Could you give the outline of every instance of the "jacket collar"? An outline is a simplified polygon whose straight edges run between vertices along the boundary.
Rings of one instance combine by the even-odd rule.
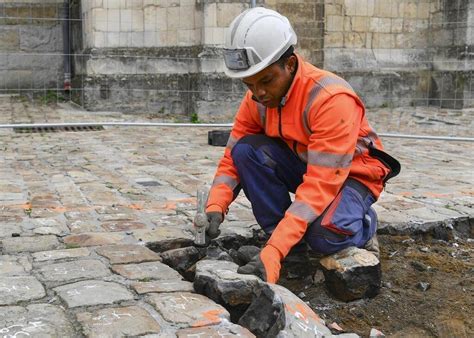
[[[299,54],[295,53],[295,54],[297,58],[297,68],[296,73],[293,79],[292,83],[285,96],[281,98],[280,106],[284,106],[290,99],[295,86],[299,83],[302,75],[302,69],[304,61],[304,60]]]

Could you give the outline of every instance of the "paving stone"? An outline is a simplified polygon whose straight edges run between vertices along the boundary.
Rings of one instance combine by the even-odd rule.
[[[193,284],[187,281],[179,280],[158,280],[160,281],[142,282],[135,282],[131,284],[132,288],[139,294],[158,292],[193,292],[194,290]]]
[[[116,283],[99,281],[97,280],[88,280],[65,285],[53,289],[65,301],[69,308],[84,306],[90,306],[104,304],[110,304],[121,301],[129,300],[133,299],[133,295],[123,286]]]
[[[24,257],[12,256],[5,255],[0,257],[0,276],[13,276],[24,275],[31,271],[32,267],[27,258],[28,257]]]
[[[349,301],[362,298],[373,297],[379,292],[381,285],[381,269],[380,262],[374,254],[364,249],[360,249],[355,247],[350,247],[334,254],[324,257],[320,261],[325,278],[325,284],[329,291],[338,299],[345,301]]]
[[[22,229],[18,224],[21,223],[21,219],[22,218],[18,217],[17,224],[13,224],[6,223],[2,221],[2,217],[0,215],[0,225],[1,223],[0,230],[0,238],[7,237],[5,238],[10,238],[14,233],[18,234],[22,234]]]
[[[242,337],[246,338],[257,337],[245,328],[241,326],[235,324],[229,323],[214,326],[210,326],[194,328],[184,329],[178,330],[175,335],[179,338],[191,338],[204,337],[208,338],[231,337]]]
[[[75,248],[73,249],[54,250],[37,252],[32,254],[33,259],[35,262],[39,262],[52,260],[56,260],[72,258],[76,258],[85,257],[90,255],[90,251],[86,248]]]
[[[239,320],[238,324],[247,328],[258,337],[327,337],[332,336],[331,331],[324,325],[324,321],[305,303],[299,298],[287,289],[282,286],[274,284],[262,283],[260,288],[256,292],[256,296],[247,310]]]
[[[44,265],[38,269],[42,281],[52,283],[57,285],[59,283],[64,284],[64,282],[71,282],[80,280],[104,277],[111,274],[108,268],[101,262],[97,260],[77,260],[69,262]]]
[[[175,249],[166,251],[161,253],[160,255],[162,258],[164,263],[181,273],[183,273],[189,268],[193,265],[199,260],[204,257],[204,250],[199,250],[193,246],[188,247]]]
[[[175,293],[169,293],[151,294],[146,298],[147,302],[154,306],[158,312],[162,315],[165,320],[181,328],[197,327],[215,325],[230,320],[230,315],[225,308],[215,303],[211,300],[204,296],[197,294],[185,292],[179,292]]]
[[[113,245],[109,246],[103,246],[95,250],[100,255],[108,258],[111,264],[139,263],[143,262],[154,261],[161,261],[161,257],[156,253],[146,247],[139,245]]]
[[[2,239],[3,251],[5,253],[34,252],[61,248],[61,245],[56,237],[57,236],[47,235],[45,236],[23,237],[18,237],[6,238]]]
[[[99,337],[103,338],[108,337],[136,336],[156,333],[160,333],[161,327],[146,310],[137,306],[131,306],[127,307],[119,307],[102,309],[91,312],[82,312],[77,314],[77,319],[82,324],[83,332],[87,337]]]
[[[111,232],[124,231],[128,231],[147,228],[148,227],[144,224],[140,222],[126,221],[111,221],[109,222],[105,222],[101,224],[101,227],[106,231]]]
[[[18,276],[16,277],[0,277],[0,305],[8,305],[15,304],[21,301],[29,301],[42,298],[46,295],[45,290],[40,282],[36,278],[29,276]]]
[[[154,230],[137,230],[133,232],[134,237],[139,241],[145,242],[147,246],[151,249],[156,252],[161,252],[169,250],[183,247],[187,247],[192,245],[194,240],[194,236],[184,230],[176,227],[159,227]]]
[[[81,247],[94,246],[108,245],[115,244],[122,244],[126,237],[125,233],[84,233],[80,234],[76,234],[64,237],[64,242],[65,244],[81,246]]]
[[[73,327],[67,318],[63,310],[56,306],[48,304],[31,304],[26,307],[12,306],[0,307],[0,332],[3,337],[20,337],[24,336],[39,337],[71,337],[76,336]]]
[[[242,306],[246,307],[251,303],[254,296],[254,291],[262,281],[257,277],[253,275],[245,275],[237,273],[238,265],[234,263],[226,261],[210,260],[202,260],[196,263],[196,272],[194,282],[194,287],[197,292],[207,296],[220,304],[231,307]]]
[[[181,280],[182,278],[179,273],[168,266],[160,262],[145,262],[147,263],[132,264],[116,265],[112,266],[112,270],[116,273],[121,275],[129,279],[140,280],[144,279],[163,280]]]

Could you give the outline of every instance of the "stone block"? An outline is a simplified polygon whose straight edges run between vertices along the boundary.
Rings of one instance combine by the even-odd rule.
[[[179,9],[179,25],[178,29],[181,30],[192,30],[195,28],[194,15],[195,7],[194,5],[192,6],[180,6]]]
[[[191,46],[200,44],[201,39],[201,31],[192,29],[186,30],[181,28],[178,32],[178,45],[183,46]]]
[[[160,281],[140,282],[133,282],[131,285],[134,290],[139,294],[151,293],[174,292],[193,292],[194,290],[193,284],[187,281],[181,280],[158,280]]]
[[[390,19],[392,20],[391,25],[391,32],[394,33],[401,33],[403,30],[404,20],[401,18],[393,18],[395,19]]]
[[[0,48],[4,51],[14,51],[19,50],[20,46],[20,34],[19,30],[13,28],[7,27],[9,28],[1,27],[0,28]]]
[[[71,235],[64,237],[64,243],[67,245],[75,245],[83,247],[92,246],[108,245],[117,244],[122,244],[126,236],[125,234],[121,233],[83,233]]]
[[[147,247],[156,252],[161,252],[182,247],[192,246],[194,238],[191,234],[183,229],[176,227],[159,227],[154,230],[136,230],[133,235],[138,241],[146,243]]]
[[[216,26],[219,27],[227,28],[235,17],[245,10],[248,6],[242,3],[219,3],[219,1],[216,5]]]
[[[350,301],[362,298],[370,298],[378,294],[381,284],[381,269],[380,262],[373,253],[366,250],[353,247],[351,247],[321,259],[320,263],[322,267],[325,278],[325,284],[329,291],[338,299],[345,301]]]
[[[33,259],[35,262],[39,262],[64,259],[85,257],[90,255],[90,251],[86,248],[75,248],[77,249],[54,250],[37,252],[32,254]]]
[[[177,271],[182,274],[193,265],[200,259],[205,255],[197,249],[197,248],[193,246],[188,247],[175,249],[167,251],[161,253],[161,257],[164,263],[171,267]]]
[[[32,267],[28,260],[26,256],[21,257],[14,256],[2,255],[0,258],[0,276],[17,276],[26,275],[30,270],[31,272]]]
[[[3,251],[5,253],[32,252],[42,251],[60,248],[62,246],[59,242],[56,236],[50,235],[43,236],[27,237],[22,237],[6,238],[2,239]]]
[[[15,277],[0,277],[0,305],[10,305],[15,304],[19,302],[26,301],[31,301],[42,298],[46,295],[45,290],[41,283],[35,278],[30,276],[29,276],[19,276]]]
[[[14,306],[0,307],[0,327],[3,335],[9,337],[19,337],[23,335],[27,336],[60,337],[72,337],[76,335],[72,325],[67,318],[63,310],[57,306],[48,304],[31,304],[25,307]]]
[[[357,6],[358,4],[356,0],[345,0],[344,3],[345,10],[345,14],[349,16],[355,16],[357,11]]]
[[[204,27],[217,27],[217,4],[213,2],[211,3],[206,3],[204,6],[204,11],[203,15],[204,21]]]
[[[175,335],[179,338],[205,337],[218,337],[233,336],[237,337],[250,338],[255,337],[252,333],[245,328],[241,326],[235,324],[229,323],[224,323],[216,326],[206,327],[191,328],[178,330]]]
[[[157,334],[161,333],[161,327],[149,313],[141,307],[135,306],[129,306],[127,307],[119,307],[102,309],[90,312],[82,312],[77,314],[77,319],[82,326],[83,332],[87,337],[99,337],[140,336],[148,334]]]
[[[387,3],[386,1],[378,1],[375,3],[374,12],[374,16],[378,17],[393,18],[397,18],[398,16],[398,10],[399,2],[397,1],[391,1]]]
[[[156,30],[156,26],[157,22],[156,21],[156,17],[157,7],[153,6],[146,6],[148,7],[144,7],[143,11],[144,25],[144,30],[147,32],[153,32]]]
[[[343,30],[344,26],[344,18],[343,16],[329,15],[326,18],[326,31],[331,32],[339,32]]]
[[[401,2],[399,5],[399,14],[401,17],[408,18],[417,18],[417,12],[418,8],[416,2]]]
[[[92,280],[63,285],[54,289],[54,291],[60,296],[69,308],[84,306],[91,306],[105,304],[112,304],[116,302],[124,301],[133,299],[133,296],[125,287],[115,283]]]
[[[158,262],[145,262],[147,263],[134,264],[116,265],[112,266],[112,270],[116,273],[121,275],[126,278],[136,280],[142,280],[146,279],[157,280],[178,280],[182,279],[181,275],[177,272],[168,266],[162,263]]]
[[[184,18],[180,19],[180,8],[178,7],[169,7],[166,9],[167,17],[167,30],[169,31],[178,30],[180,27],[180,20],[184,20]]]
[[[60,284],[64,284],[67,282],[73,282],[87,279],[104,277],[111,274],[108,268],[104,264],[97,260],[92,260],[78,260],[62,263],[50,264],[40,267],[38,271],[42,281],[51,283],[56,285]]]
[[[145,247],[140,245],[127,245],[118,245],[104,246],[95,250],[100,255],[108,258],[111,264],[116,264],[137,263],[153,261],[161,261],[160,256],[156,253]]]
[[[373,33],[372,36],[372,47],[375,49],[389,49],[394,47],[395,45],[395,38],[393,34],[383,33]]]
[[[344,35],[344,47],[347,48],[361,48],[365,47],[366,41],[365,42],[366,35],[365,33],[349,32],[345,32]]]
[[[231,308],[244,309],[250,304],[253,298],[253,292],[258,285],[262,282],[258,277],[251,275],[242,275],[237,273],[238,265],[232,262],[217,260],[201,260],[196,265],[196,272],[194,282],[194,287],[197,292],[204,294],[208,297],[217,302]]]
[[[357,32],[364,32],[368,31],[369,25],[369,18],[364,16],[357,16],[352,18],[352,31]]]
[[[261,285],[260,289],[256,290],[256,296],[247,310],[239,320],[238,324],[247,328],[258,337],[324,337],[332,335],[330,330],[324,325],[324,321],[304,302],[291,292],[285,288],[279,285],[266,283]]]
[[[392,29],[391,27],[392,25],[392,20],[389,18],[370,18],[370,25],[369,29],[371,32],[384,33],[390,33]]]
[[[221,324],[219,323],[230,321],[230,315],[224,307],[215,303],[207,297],[197,294],[185,292],[178,292],[174,293],[167,293],[151,294],[145,300],[152,305],[162,316],[165,320],[175,326],[181,328],[200,327]]]

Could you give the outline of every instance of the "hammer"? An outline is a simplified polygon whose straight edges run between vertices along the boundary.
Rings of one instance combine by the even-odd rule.
[[[197,192],[197,211],[196,215],[194,219],[195,237],[194,244],[197,246],[206,246],[206,231],[209,225],[206,213],[205,214],[205,209],[207,202],[209,191],[204,185],[203,187],[198,187]]]

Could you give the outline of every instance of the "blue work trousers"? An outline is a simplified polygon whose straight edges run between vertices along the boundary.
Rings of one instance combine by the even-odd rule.
[[[252,209],[258,223],[267,234],[271,234],[283,217],[286,211],[292,203],[289,192],[294,193],[303,180],[303,176],[307,170],[306,163],[299,159],[281,139],[258,134],[245,136],[234,145],[231,154],[235,166],[238,172],[242,189],[252,205]],[[303,240],[315,251],[324,254],[330,254],[341,250],[350,246],[363,247],[376,231],[377,225],[377,216],[371,205],[376,201],[368,188],[358,181],[349,178],[333,201],[319,217],[309,225]]]

